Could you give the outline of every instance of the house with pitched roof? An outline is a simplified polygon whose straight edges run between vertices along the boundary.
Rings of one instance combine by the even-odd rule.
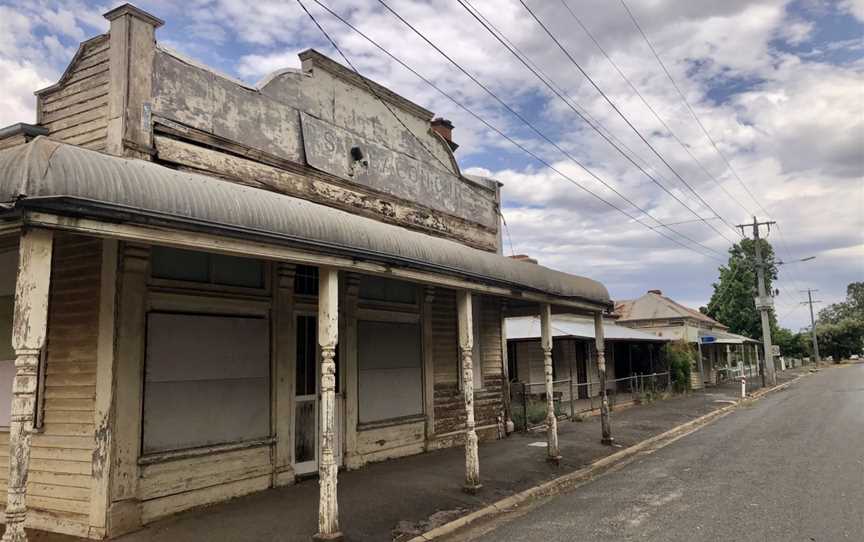
[[[691,345],[697,351],[696,362],[691,369],[691,389],[700,389],[707,384],[717,383],[721,369],[758,364],[759,360],[758,340],[728,332],[728,327],[695,309],[685,306],[664,295],[661,290],[652,289],[642,296],[631,300],[616,301],[614,313],[618,324],[674,341],[683,341]]]

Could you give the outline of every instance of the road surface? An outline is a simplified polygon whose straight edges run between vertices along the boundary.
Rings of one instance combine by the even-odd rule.
[[[575,541],[815,541],[864,541],[864,364],[825,369],[749,406],[743,406],[710,425],[628,465],[565,494],[552,497],[525,512],[505,516],[477,526],[452,539],[490,542],[533,541],[552,542]]]

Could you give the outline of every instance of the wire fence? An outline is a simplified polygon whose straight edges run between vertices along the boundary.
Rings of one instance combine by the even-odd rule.
[[[600,408],[600,385],[599,381],[578,382],[573,379],[554,380],[552,397],[555,415],[560,418],[574,418],[579,415]],[[547,412],[547,396],[545,382],[533,383],[511,382],[511,401],[512,417],[516,428],[525,431],[545,424]],[[608,401],[611,409],[617,405],[640,401],[650,396],[671,391],[671,376],[669,372],[638,374],[627,377],[607,380],[606,385]]]
[[[735,383],[740,382],[742,375],[745,379],[746,393],[749,394],[762,386],[762,379],[759,365],[752,364],[750,365],[740,365],[732,367],[723,367],[717,369],[718,380],[717,384],[721,384],[733,382]]]

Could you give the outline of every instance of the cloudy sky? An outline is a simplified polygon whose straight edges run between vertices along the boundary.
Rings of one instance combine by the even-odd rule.
[[[549,32],[517,0],[440,0],[428,1],[386,0],[389,5],[532,126],[526,125],[374,0],[320,0],[460,102],[552,166],[552,170],[509,143],[328,14],[313,0],[302,0],[362,73],[453,121],[463,170],[492,176],[504,182],[504,214],[510,228],[505,251],[530,254],[549,266],[602,280],[616,299],[634,297],[653,287],[693,307],[707,303],[718,264],[738,235],[731,226],[757,217],[779,222],[769,236],[782,260],[816,256],[814,261],[782,267],[776,308],[782,324],[795,330],[810,323],[799,289],[819,288],[818,298],[830,302],[842,299],[847,282],[864,279],[864,0],[627,0],[627,5],[672,77],[666,75],[621,0],[523,0]],[[299,66],[296,53],[311,46],[339,58],[295,0],[146,0],[136,4],[168,22],[156,35],[162,44],[253,84],[278,68]],[[0,125],[34,121],[34,90],[56,81],[80,41],[108,29],[101,14],[117,3],[76,0],[0,0]],[[546,82],[531,72],[477,20],[500,32]],[[579,188],[577,184],[606,200],[606,204]],[[592,78],[608,102],[580,71]]]

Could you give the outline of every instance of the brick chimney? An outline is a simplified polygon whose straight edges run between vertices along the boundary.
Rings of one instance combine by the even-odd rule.
[[[647,291],[647,293],[651,294],[662,295],[662,291],[659,289],[652,289]]]
[[[452,132],[454,127],[451,121],[438,117],[431,121],[431,126],[432,130],[439,134],[447,142],[453,152],[458,148],[458,144],[454,143],[452,139]]]
[[[528,255],[524,254],[521,254],[517,255],[509,256],[509,258],[519,261],[535,264],[538,264],[538,261],[536,259],[532,258]]]

